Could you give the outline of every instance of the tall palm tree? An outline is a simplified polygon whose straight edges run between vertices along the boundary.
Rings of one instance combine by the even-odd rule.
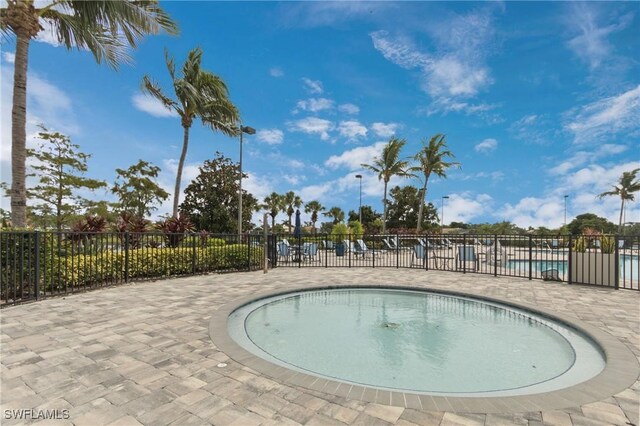
[[[289,233],[291,233],[292,224],[291,221],[292,216],[295,212],[295,210],[301,207],[303,203],[302,199],[298,196],[291,190],[283,195],[282,201],[283,199],[282,211],[288,215],[288,223]]]
[[[598,198],[602,198],[606,196],[619,196],[621,200],[621,204],[619,220],[619,232],[622,233],[623,229],[623,214],[626,201],[634,201],[635,199],[634,193],[640,191],[640,180],[636,180],[636,176],[640,170],[639,168],[627,172],[623,172],[622,176],[619,179],[617,185],[613,186],[613,190],[602,193],[598,195]]]
[[[25,172],[26,150],[27,74],[30,41],[44,29],[41,24],[41,20],[46,21],[52,28],[56,40],[68,48],[89,49],[98,63],[106,62],[115,69],[122,62],[128,62],[127,47],[135,47],[139,39],[148,34],[157,34],[163,30],[177,35],[177,26],[159,6],[157,0],[135,1],[130,0],[120,1],[95,1],[53,0],[49,3],[35,5],[35,0],[7,0],[5,7],[0,8],[0,31],[5,34],[13,34],[16,38],[12,110],[12,167],[11,206],[12,224],[16,227],[26,227],[26,176]]]
[[[417,166],[411,168],[411,171],[420,172],[424,175],[423,186],[421,192],[421,199],[418,214],[418,221],[416,229],[416,233],[420,233],[424,207],[428,185],[429,178],[434,174],[442,178],[446,178],[446,170],[451,167],[460,167],[460,163],[444,161],[447,158],[455,158],[455,156],[448,148],[446,142],[446,136],[442,134],[436,134],[430,138],[428,145],[424,140],[422,149],[413,158],[418,162]]]
[[[335,225],[344,221],[345,217],[345,213],[344,212],[341,208],[337,207],[333,207],[328,210],[328,211],[323,213],[323,215],[329,217],[333,218],[333,224]]]
[[[314,200],[307,203],[306,202],[305,208],[305,212],[307,213],[311,213],[311,220],[314,231],[314,234],[316,231],[316,226],[315,226],[318,219],[318,213],[324,210],[324,206],[322,206],[320,202]]]
[[[387,190],[390,179],[394,176],[405,177],[409,177],[413,176],[409,170],[409,165],[408,161],[400,160],[400,151],[407,142],[403,139],[392,137],[384,147],[380,157],[374,157],[372,165],[366,164],[362,164],[361,166],[378,174],[378,178],[384,182],[383,213],[383,234],[386,233],[387,203]]]
[[[224,81],[218,76],[201,68],[202,51],[199,47],[188,52],[188,56],[182,68],[182,76],[177,76],[173,58],[165,50],[165,59],[175,94],[175,100],[165,95],[158,84],[145,75],[142,86],[143,91],[160,100],[164,106],[174,111],[180,116],[183,129],[183,144],[178,166],[174,192],[173,207],[173,216],[177,218],[182,173],[189,142],[189,131],[194,119],[200,118],[203,124],[228,136],[237,136],[239,132],[239,113],[237,109],[229,99],[228,89]]]
[[[267,210],[272,219],[272,229],[276,228],[275,227],[275,219],[277,215],[282,209],[282,196],[276,193],[277,192],[272,192],[269,196],[265,197],[263,207]]]

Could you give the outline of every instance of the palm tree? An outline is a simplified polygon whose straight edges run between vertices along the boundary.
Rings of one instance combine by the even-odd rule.
[[[291,219],[292,215],[294,214],[296,209],[301,207],[303,203],[302,199],[298,196],[291,190],[283,195],[282,201],[283,199],[282,211],[288,215],[288,223],[289,233],[291,233],[291,226],[292,228]]]
[[[442,134],[436,134],[430,138],[428,145],[424,140],[422,149],[413,158],[418,162],[418,166],[412,167],[411,170],[417,172],[422,172],[424,178],[418,215],[418,221],[416,229],[416,233],[420,233],[422,222],[423,212],[428,185],[429,178],[433,174],[442,178],[446,178],[446,170],[451,167],[459,167],[461,163],[455,162],[447,162],[444,158],[455,158],[455,155],[447,149],[446,136]]]
[[[363,167],[372,171],[378,174],[378,178],[384,182],[383,213],[383,234],[386,233],[387,201],[387,191],[388,183],[393,176],[408,177],[414,176],[408,170],[408,162],[399,159],[400,152],[402,148],[407,142],[403,139],[399,139],[394,137],[384,146],[381,157],[374,157],[372,165],[362,164]]]
[[[282,196],[276,193],[277,192],[272,192],[269,196],[265,197],[263,207],[267,210],[272,219],[272,229],[276,228],[275,227],[275,219],[277,215],[280,211],[282,207]]]
[[[623,229],[623,215],[626,201],[634,201],[635,198],[634,193],[640,191],[640,180],[635,180],[637,174],[640,170],[639,168],[627,172],[623,172],[622,176],[620,177],[617,185],[613,186],[613,190],[602,193],[598,195],[598,198],[602,198],[606,196],[619,196],[621,200],[621,204],[619,220],[619,232],[622,233]]]
[[[98,63],[106,62],[115,69],[122,62],[131,61],[126,51],[127,47],[136,47],[137,41],[147,34],[156,34],[164,30],[171,34],[178,34],[177,26],[159,6],[157,0],[137,1],[91,1],[55,0],[45,5],[38,3],[39,7],[35,8],[35,0],[7,0],[5,7],[0,8],[0,31],[5,34],[13,34],[16,38],[16,48],[14,64],[12,119],[12,169],[11,204],[12,224],[16,227],[26,227],[26,177],[25,173],[26,151],[26,104],[28,53],[31,40],[43,30],[40,21],[44,20],[52,27],[55,39],[69,49],[74,48],[90,50]]]
[[[307,213],[311,213],[311,220],[314,231],[314,233],[316,232],[316,228],[315,226],[318,219],[318,213],[324,210],[325,209],[320,203],[320,202],[314,200],[307,203],[306,202],[305,208],[305,212]]]
[[[335,225],[344,221],[345,217],[345,213],[344,212],[341,208],[337,207],[332,207],[326,212],[322,215],[333,218],[333,224]]]
[[[183,129],[183,144],[178,166],[174,192],[173,207],[173,216],[177,218],[182,173],[189,142],[189,131],[194,119],[200,118],[203,124],[210,127],[214,131],[219,131],[228,136],[238,136],[239,128],[237,124],[239,120],[239,113],[237,109],[229,99],[228,89],[224,81],[218,76],[201,68],[202,52],[201,48],[195,48],[189,52],[187,59],[182,68],[182,77],[176,76],[174,59],[165,50],[165,60],[171,78],[176,100],[165,95],[158,84],[145,75],[142,86],[143,91],[160,100],[164,106],[174,111],[180,116]]]

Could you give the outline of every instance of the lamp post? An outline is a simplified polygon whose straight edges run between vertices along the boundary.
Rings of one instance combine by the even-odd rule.
[[[567,200],[569,196],[568,195],[564,195],[564,227],[566,227],[567,223]]]
[[[362,223],[362,175],[358,174],[354,176],[359,180],[359,221],[361,225]]]
[[[241,238],[242,232],[242,179],[243,171],[242,167],[243,151],[243,134],[245,133],[251,135],[255,134],[256,132],[254,128],[240,125],[240,144],[239,167],[239,185],[238,202],[239,206],[238,211],[238,241],[239,243]]]
[[[445,227],[444,226],[444,201],[445,199],[449,199],[449,196],[442,196],[441,207],[441,228]]]

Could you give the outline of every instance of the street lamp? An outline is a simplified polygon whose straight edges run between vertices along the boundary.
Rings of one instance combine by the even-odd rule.
[[[449,199],[449,196],[442,196],[441,207],[441,228],[445,227],[444,226],[444,201],[445,199]]]
[[[239,243],[242,233],[242,178],[243,172],[242,168],[243,148],[243,134],[245,133],[251,135],[255,134],[256,132],[255,128],[240,125],[240,144],[239,167],[239,190],[238,197],[239,201],[238,218],[238,233]]]
[[[567,224],[567,200],[569,196],[570,195],[564,195],[564,224],[565,228]]]
[[[355,178],[359,179],[359,188],[360,186],[359,193],[359,221],[361,225],[362,223],[362,175],[358,174],[354,176],[356,177]]]

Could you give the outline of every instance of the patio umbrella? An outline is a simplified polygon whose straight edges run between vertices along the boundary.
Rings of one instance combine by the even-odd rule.
[[[296,210],[295,225],[294,231],[293,233],[294,237],[299,238],[301,237],[301,220],[300,216],[301,214],[299,209]]]

